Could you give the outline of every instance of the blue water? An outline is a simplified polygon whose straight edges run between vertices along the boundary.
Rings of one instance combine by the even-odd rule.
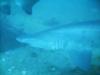
[[[46,0],[0,0],[0,75],[100,75],[100,1],[98,0]]]

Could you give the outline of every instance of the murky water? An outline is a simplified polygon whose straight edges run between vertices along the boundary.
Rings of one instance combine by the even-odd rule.
[[[100,1],[98,0],[46,0],[0,0],[0,75],[100,75]]]

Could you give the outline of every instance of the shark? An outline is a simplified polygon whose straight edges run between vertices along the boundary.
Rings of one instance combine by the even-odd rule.
[[[26,14],[31,15],[32,15],[32,9],[34,6],[36,4],[40,1],[38,0],[1,0],[0,5],[0,13],[6,14],[7,15],[11,15],[11,14],[14,8],[15,10],[16,8],[17,7],[18,7],[23,10]]]
[[[40,48],[45,50],[55,51],[60,50],[65,53],[66,56],[68,56],[70,62],[73,66],[74,67],[78,67],[83,70],[89,70],[91,66],[92,52],[94,48],[92,47],[96,45],[96,42],[100,41],[100,20],[94,20],[96,21],[92,20],[94,21],[86,21],[76,22],[68,24],[61,25],[56,27],[50,28],[46,30],[39,32],[35,34],[17,37],[16,40],[24,44],[26,44],[32,47]],[[99,46],[100,48],[100,44],[99,42]],[[62,64],[64,63],[62,60]]]

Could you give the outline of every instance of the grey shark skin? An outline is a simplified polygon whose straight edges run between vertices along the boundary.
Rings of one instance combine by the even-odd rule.
[[[30,37],[27,36],[21,37],[16,38],[19,42],[27,44],[32,47],[42,48],[46,50],[54,50],[52,51],[62,50],[62,52],[64,52],[69,58],[69,60],[74,67],[78,67],[84,70],[88,70],[90,67],[91,63],[92,47],[94,45],[96,44],[93,44],[93,41],[98,42],[96,41],[100,41],[100,33],[99,35],[100,31],[100,21],[88,21],[90,22],[85,22],[73,23],[65,25],[63,25],[59,27],[52,28],[41,32],[40,33],[36,33],[36,35],[33,35]],[[64,62],[63,60],[61,64],[65,63]],[[91,45],[92,43],[92,46]]]

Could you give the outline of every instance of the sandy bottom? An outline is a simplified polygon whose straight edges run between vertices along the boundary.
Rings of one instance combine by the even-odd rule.
[[[77,67],[76,68],[72,68],[69,66],[70,64],[66,56],[65,57],[61,51],[57,51],[45,50],[36,48],[32,48],[28,46],[26,47],[24,47],[13,50],[7,51],[9,52],[1,53],[0,56],[0,73],[1,73],[0,75],[100,75],[100,51],[99,51],[100,49],[95,50],[93,53],[93,59],[92,63],[91,68],[88,72],[84,71]],[[62,63],[62,61],[65,62],[67,63]]]

